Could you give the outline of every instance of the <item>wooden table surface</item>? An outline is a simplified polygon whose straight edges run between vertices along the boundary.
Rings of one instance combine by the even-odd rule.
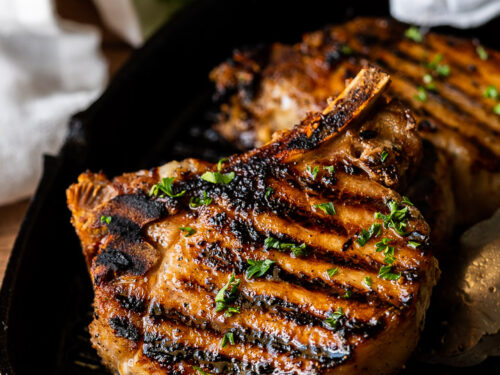
[[[56,9],[61,18],[94,25],[102,31],[102,52],[108,63],[109,67],[110,77],[117,71],[131,54],[133,49],[120,40],[109,30],[103,25],[91,1],[92,0],[56,0]],[[21,223],[29,204],[29,199],[6,206],[0,207],[0,285],[3,277],[11,250]]]

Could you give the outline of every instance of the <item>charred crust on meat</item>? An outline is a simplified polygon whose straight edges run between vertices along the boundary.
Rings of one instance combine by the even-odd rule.
[[[294,358],[300,357],[314,360],[319,362],[321,368],[332,368],[345,361],[351,356],[351,347],[339,348],[335,346],[297,346],[290,343],[289,339],[248,328],[241,328],[237,327],[230,330],[233,334],[234,339],[236,343],[249,344],[253,346],[267,349],[271,354],[286,354]],[[208,321],[202,321],[198,322],[176,310],[170,310],[165,312],[164,317],[169,321],[220,335],[225,334]],[[351,331],[361,330],[366,333],[366,328],[361,328],[364,324],[355,321],[347,322],[344,317],[341,324]],[[373,324],[371,329],[379,330],[380,328]],[[346,334],[340,329],[338,333],[342,335]],[[146,336],[145,343],[148,343]]]
[[[140,332],[138,328],[133,325],[128,318],[120,316],[116,316],[109,319],[109,325],[114,331],[116,336],[125,338],[134,342],[138,342],[140,338]]]
[[[120,271],[126,270],[131,266],[132,262],[126,254],[121,251],[111,248],[109,248],[104,251],[98,254],[95,260],[96,265],[101,265],[106,267],[110,270],[115,272]]]
[[[177,343],[167,338],[162,337],[155,333],[146,333],[144,337],[143,351],[142,351],[145,356],[156,361],[164,367],[168,368],[178,362],[185,360],[191,360],[200,363],[209,363],[216,364],[222,371],[234,373],[235,369],[234,359],[216,353],[205,351]],[[242,365],[240,363],[240,366],[236,367],[236,371]]]
[[[136,243],[142,241],[141,226],[128,218],[120,216],[112,216],[112,221],[108,225],[108,229],[110,233],[118,237],[127,242]]]
[[[134,312],[141,313],[145,311],[146,307],[143,299],[129,294],[124,292],[120,292],[116,294],[115,295],[115,299],[117,300],[121,307]]]
[[[119,195],[110,202],[111,206],[115,204],[122,209],[126,210],[128,212],[134,211],[137,215],[146,220],[149,219],[157,219],[164,216],[166,212],[164,205],[159,202],[150,199],[146,195],[141,193],[135,194]]]

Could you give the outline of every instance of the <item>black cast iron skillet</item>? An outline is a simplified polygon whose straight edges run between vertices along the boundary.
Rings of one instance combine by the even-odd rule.
[[[77,238],[69,222],[70,216],[65,203],[65,190],[84,169],[101,170],[110,175],[152,167],[169,160],[196,157],[214,160],[236,151],[209,130],[212,88],[207,78],[210,69],[230,56],[232,49],[275,41],[296,42],[304,32],[315,30],[329,23],[339,23],[359,15],[388,16],[387,3],[379,1],[322,1],[314,0],[295,2],[276,0],[197,0],[179,13],[139,50],[133,56],[113,80],[103,95],[87,110],[76,115],[70,121],[67,139],[58,156],[45,158],[44,174],[24,221],[14,247],[0,294],[0,374],[106,374],[90,344],[86,328],[91,319],[92,290]],[[490,359],[473,369],[451,369],[423,364],[415,360],[410,361],[404,373],[409,374],[426,372],[442,374],[500,374],[499,359]],[[482,43],[500,49],[500,41],[497,37],[500,24],[498,19],[478,29],[466,31],[444,29],[449,33],[481,39]]]

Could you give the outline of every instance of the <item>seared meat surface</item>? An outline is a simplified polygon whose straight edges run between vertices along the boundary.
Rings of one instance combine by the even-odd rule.
[[[416,344],[439,268],[429,249],[429,228],[417,209],[391,188],[403,185],[421,158],[422,147],[413,118],[402,106],[382,96],[390,77],[376,69],[364,69],[324,111],[311,114],[292,130],[284,132],[262,147],[215,164],[192,159],[169,163],[161,167],[108,179],[102,174],[85,173],[67,190],[68,206],[89,267],[95,290],[94,319],[90,327],[93,344],[108,367],[119,374],[195,374],[202,371],[220,374],[392,374],[402,367]]]
[[[476,51],[477,43],[470,41],[429,33],[414,41],[404,36],[407,27],[396,22],[382,19],[360,18],[344,24],[305,35],[302,42],[292,46],[274,43],[270,48],[246,52],[235,52],[232,60],[221,65],[210,74],[220,96],[228,96],[221,108],[221,117],[216,129],[229,140],[244,148],[262,145],[268,141],[274,131],[291,127],[310,111],[316,111],[323,107],[328,97],[343,90],[345,80],[353,76],[367,62],[376,64],[392,75],[391,93],[414,111],[421,136],[431,141],[451,166],[453,191],[456,196],[458,224],[470,224],[488,216],[500,205],[500,117],[493,109],[497,102],[491,90],[490,85],[500,88],[500,53],[487,49],[487,59],[483,61]],[[440,207],[441,216],[436,218],[437,222],[447,223],[453,212],[445,212],[447,205]],[[449,185],[447,176],[437,169],[432,175],[445,180],[434,180],[435,185]],[[438,195],[450,197],[451,192],[443,190]]]

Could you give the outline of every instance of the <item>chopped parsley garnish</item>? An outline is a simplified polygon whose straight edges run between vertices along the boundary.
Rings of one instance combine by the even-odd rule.
[[[184,226],[186,227],[179,227],[180,230],[184,232],[186,232],[185,235],[185,237],[188,237],[196,233],[196,232],[193,228],[189,226]]]
[[[229,306],[226,311],[225,315],[228,317],[232,316],[232,314],[238,313],[239,315],[240,311],[240,308],[238,307],[233,307]]]
[[[344,315],[343,311],[341,307],[338,308],[338,309],[327,318],[323,321],[330,327],[336,330],[338,327],[339,321]]]
[[[203,191],[203,196],[202,198],[196,197],[191,197],[189,204],[191,208],[196,208],[203,205],[209,205],[212,203],[213,199],[207,196],[207,192],[205,191]]]
[[[408,197],[404,196],[402,196],[402,203],[407,205],[414,206],[414,204],[410,201]]]
[[[498,115],[500,115],[500,103],[496,104],[494,108],[493,107],[493,112]]]
[[[401,276],[401,274],[399,272],[398,274],[390,272],[392,271],[392,266],[390,265],[385,265],[387,266],[382,266],[379,271],[378,277],[383,279],[386,280],[398,280]]]
[[[419,242],[413,241],[408,241],[408,245],[416,249],[418,247],[421,245]]]
[[[386,238],[385,237],[380,241],[375,244],[376,248],[376,252],[384,251],[384,253],[389,252],[391,252],[390,248],[392,248],[392,252],[393,252],[393,248],[392,247],[388,245],[391,241],[392,243],[392,239]]]
[[[224,158],[220,160],[219,161],[217,165],[217,172],[213,172],[209,171],[205,172],[200,178],[204,180],[215,184],[229,184],[235,177],[235,173],[231,172],[223,174],[221,173],[222,167],[223,162],[228,160]]]
[[[425,88],[421,86],[420,85],[417,89],[417,93],[414,96],[415,99],[423,102],[427,100],[427,94]]]
[[[488,54],[484,47],[480,45],[479,44],[476,48],[476,52],[482,61],[483,60],[487,60],[488,58]]]
[[[393,228],[398,234],[402,236],[406,235],[404,228],[407,226],[406,221],[408,213],[408,206],[401,208],[397,202],[393,201],[389,201],[388,206],[390,209],[390,215],[385,215],[379,212],[375,213],[375,218],[384,220],[384,228]]]
[[[310,165],[309,167],[308,165],[307,170],[311,176],[313,180],[315,180],[319,171],[319,167],[317,166],[316,166],[312,169]]]
[[[269,187],[266,188],[265,197],[268,198],[269,198],[269,197],[273,191],[273,188]]]
[[[264,260],[256,260],[248,259],[247,262],[250,266],[247,270],[247,271],[246,275],[248,279],[251,279],[254,275],[257,277],[261,277],[268,271],[271,266],[271,265],[276,262],[268,259]]]
[[[366,276],[363,281],[364,284],[370,288],[371,288],[372,284],[372,280],[371,277],[367,276]]]
[[[275,238],[271,236],[270,236],[265,239],[264,244],[264,245],[266,249],[273,248],[282,251],[289,249],[295,256],[300,256],[305,254],[306,252],[306,245],[307,244],[303,243],[300,245],[295,244],[291,243],[286,243],[282,242]]]
[[[323,169],[328,171],[328,172],[332,174],[333,173],[335,172],[335,166],[333,165],[329,165],[331,166],[323,166]]]
[[[427,66],[431,69],[435,71],[438,75],[444,76],[448,76],[450,74],[451,70],[449,65],[442,64],[438,64],[443,60],[443,55],[441,54],[437,54],[433,59]]]
[[[352,295],[352,291],[350,289],[346,289],[345,293],[342,297],[342,298],[349,299]]]
[[[495,85],[490,85],[486,87],[483,93],[483,97],[493,99],[498,99],[499,97],[499,93]]]
[[[241,283],[241,280],[235,278],[235,274],[234,270],[228,282],[220,289],[216,295],[215,299],[216,305],[216,312],[218,312],[226,310],[225,315],[227,317],[231,317],[233,313],[238,313],[240,312],[238,307],[232,307],[228,304],[236,299],[239,284]]]
[[[393,246],[388,245],[392,240],[387,238],[383,238],[383,239],[375,244],[376,246],[376,252],[383,252],[384,256],[385,256],[384,261],[385,264],[390,265],[395,261],[394,255],[395,249]]]
[[[300,256],[305,255],[306,251],[306,244],[304,243],[298,246],[294,245],[293,244],[290,248],[290,249],[295,256]]]
[[[323,203],[317,204],[313,206],[314,208],[319,209],[328,215],[335,215],[336,213],[336,211],[332,202],[327,202],[329,203]]]
[[[373,223],[368,230],[363,229],[361,233],[356,240],[357,242],[360,246],[364,246],[372,237],[377,237],[380,233],[381,226],[377,223]]]
[[[380,159],[382,163],[384,163],[388,156],[389,155],[387,151],[385,150],[383,150],[380,154]]]
[[[423,81],[425,85],[425,89],[430,90],[436,90],[436,85],[433,80],[433,78],[431,74],[425,74],[423,77]]]
[[[434,70],[443,59],[443,55],[440,53],[439,53],[434,56],[434,57],[427,65],[427,67]]]
[[[345,44],[341,46],[340,50],[342,54],[349,55],[353,53],[353,51],[351,47],[349,45]]]
[[[200,368],[196,366],[193,366],[194,369],[201,375],[211,375],[213,374],[204,371]]]
[[[102,215],[100,218],[100,222],[103,223],[110,224],[112,220],[112,218],[113,217],[109,216]]]
[[[438,65],[435,70],[437,74],[441,75],[442,76],[447,76],[450,74],[451,70],[450,66],[448,65]]]
[[[162,178],[160,182],[152,186],[149,193],[150,196],[158,196],[158,195],[160,191],[166,194],[170,197],[175,198],[183,196],[186,192],[185,190],[181,191],[180,193],[174,194],[172,188],[172,184],[175,179],[176,178],[170,177],[165,177],[167,178]],[[164,197],[163,193],[162,195],[161,193],[160,197]]]
[[[264,242],[264,245],[266,249],[270,248],[274,248],[280,250],[280,241],[277,239],[271,236],[270,236],[266,238]]]
[[[221,347],[223,347],[227,346],[228,341],[231,345],[235,345],[234,336],[233,332],[227,332],[223,337],[221,343]]]
[[[412,26],[406,30],[405,33],[405,37],[415,42],[419,43],[423,41],[423,36],[419,29],[415,26]]]
[[[333,277],[333,276],[338,274],[338,267],[337,267],[327,270],[327,273],[330,278]]]

